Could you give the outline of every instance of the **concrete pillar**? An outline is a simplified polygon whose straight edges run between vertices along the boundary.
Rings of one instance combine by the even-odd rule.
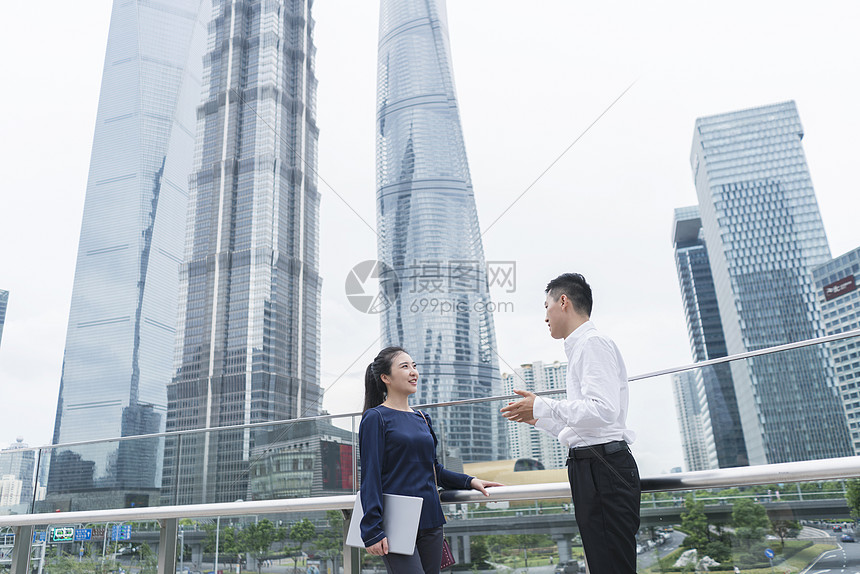
[[[178,528],[177,519],[163,519],[158,521],[161,527],[158,548],[158,574],[174,574],[176,570],[176,557]]]
[[[343,574],[360,574],[361,568],[361,561],[360,548],[349,546],[344,543],[343,548]],[[347,537],[349,529],[352,510],[341,510],[344,516],[343,529],[343,540],[345,541]]]
[[[563,535],[553,535],[553,538],[557,545],[559,558],[559,563],[570,561],[572,559],[571,552],[571,544],[569,535],[561,534]]]
[[[198,565],[202,564],[203,547],[202,543],[196,543],[190,545],[191,549],[191,562]]]
[[[470,535],[463,535],[463,563],[471,563],[471,554]]]
[[[11,574],[29,574],[29,562],[34,531],[34,526],[29,525],[25,526],[18,526],[14,528],[14,544],[12,553]]]
[[[456,536],[452,536],[450,544],[452,554],[457,562],[462,562],[462,554],[460,548],[461,544],[460,543],[460,537]]]

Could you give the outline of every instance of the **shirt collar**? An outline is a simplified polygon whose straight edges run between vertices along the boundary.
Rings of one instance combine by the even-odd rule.
[[[590,319],[588,320],[573,331],[564,341],[564,346],[566,354],[570,355],[577,343],[583,339],[585,334],[596,328]]]

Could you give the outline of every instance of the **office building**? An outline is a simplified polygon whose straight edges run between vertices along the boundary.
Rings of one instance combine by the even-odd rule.
[[[84,206],[53,439],[54,444],[154,433],[165,429],[166,384],[172,376],[180,266],[183,252],[189,175],[192,167],[195,121],[209,13],[207,1],[189,0],[156,3],[139,0],[115,0],[113,5]],[[162,442],[157,439],[81,445],[53,450],[48,480],[49,510],[68,510],[145,504],[160,489]]]
[[[383,344],[404,346],[421,367],[422,382],[414,402],[433,403],[500,395],[501,385],[484,255],[455,92],[444,0],[382,0],[380,13],[377,98],[377,210],[379,259],[388,266],[380,279],[385,298],[390,304],[381,314]],[[506,457],[504,426],[495,403],[450,406],[431,413],[438,432],[445,437],[447,447],[466,463]]]
[[[714,467],[705,438],[703,419],[704,410],[700,401],[698,391],[700,387],[695,371],[685,371],[672,374],[672,384],[676,413],[681,433],[681,441],[685,466],[688,471],[696,471],[709,469]]]
[[[316,85],[311,1],[236,3],[220,0],[214,2],[205,65],[203,98],[198,108],[198,139],[190,189],[187,244],[181,280],[175,376],[168,386],[167,430],[200,429],[295,418],[319,413],[321,394],[319,383],[319,324],[321,280],[319,276],[318,245],[320,196],[317,187]],[[253,451],[270,440],[268,429],[259,428],[184,435],[166,440],[162,500],[167,503],[208,503],[249,499],[249,471]]]
[[[810,269],[831,259],[802,145],[803,130],[794,101],[740,111],[696,119],[691,156],[691,165],[699,202],[703,239],[706,243],[728,355],[822,336],[824,332]],[[730,363],[749,464],[774,463],[842,456],[853,454],[840,399],[830,373],[826,348],[815,346]]]
[[[857,288],[860,271],[860,247],[846,253],[812,270],[813,278],[826,334],[833,335],[850,331],[860,328],[860,292]],[[860,455],[860,338],[850,338],[832,342],[827,344],[835,375],[850,431],[854,455]]]
[[[699,362],[726,356],[726,346],[707,247],[702,236],[701,220],[697,206],[676,209],[674,213],[673,240],[676,264],[693,360]],[[696,378],[697,389],[694,397],[701,402],[697,409],[708,454],[706,468],[720,468],[742,466],[748,463],[730,365],[719,364],[698,369],[690,375]],[[687,398],[676,396],[676,403],[686,404]],[[692,469],[689,460],[698,460],[695,455],[688,460],[688,468]],[[679,419],[682,430],[687,423]]]
[[[2,337],[8,301],[9,292],[4,290],[0,290],[0,343],[2,343]]]
[[[535,459],[548,469],[565,467],[568,451],[556,438],[529,425],[517,424],[507,424],[509,455],[510,459]],[[503,395],[512,395],[515,388],[535,392],[566,389],[566,380],[567,362],[557,362],[549,364],[537,361],[529,364],[524,364],[514,369],[515,373],[504,373],[502,377]]]

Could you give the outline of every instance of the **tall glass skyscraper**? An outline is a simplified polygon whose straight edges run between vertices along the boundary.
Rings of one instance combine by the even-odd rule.
[[[381,0],[379,29],[377,111],[377,205],[379,258],[394,271],[401,284],[401,293],[381,315],[383,343],[405,346],[419,364],[421,378],[416,399],[420,404],[499,395],[501,387],[484,255],[455,92],[444,0]],[[505,436],[495,404],[448,407],[434,416],[435,423],[443,432],[447,448],[455,451],[465,463],[506,457]],[[393,283],[382,276],[383,286]]]
[[[167,4],[138,0],[114,0],[86,193],[53,440],[55,444],[163,431],[166,405],[166,384],[171,378],[181,259],[184,241],[189,175],[192,167],[196,106],[199,101],[205,34],[210,12],[206,0],[175,0]],[[52,455],[47,492],[54,497],[52,509],[119,506],[148,503],[148,493],[157,493],[161,482],[161,448],[157,440],[76,446],[55,450]]]
[[[698,206],[675,209],[673,231],[673,247],[693,359],[699,362],[726,356],[726,344],[707,249],[703,238]],[[694,446],[695,453],[686,457],[689,469],[736,467],[748,464],[730,364],[719,364],[698,369],[688,375],[695,380],[695,398],[699,403],[694,411],[701,421],[702,435],[707,454],[705,466],[700,462],[699,447]],[[672,385],[676,395],[676,404],[686,405],[689,398],[677,396],[679,391],[686,392],[687,380]],[[684,413],[691,411],[685,406]],[[687,436],[694,437],[692,431]]]
[[[741,111],[700,118],[696,121],[690,160],[699,201],[704,241],[707,247],[728,354],[733,354],[816,337],[824,334],[810,269],[831,259],[801,141],[804,133],[793,101]],[[826,348],[816,346],[731,363],[739,410],[750,464],[773,463],[852,455],[844,414],[829,368]]]
[[[321,285],[318,268],[319,195],[316,182],[317,140],[312,1],[239,2],[235,0],[214,0],[204,78],[204,98],[198,109],[198,136],[191,190],[185,260],[182,270],[176,373],[168,388],[167,430],[200,429],[291,418],[319,413],[319,301]],[[271,439],[267,429],[233,431],[193,434],[166,441],[163,501],[173,503],[221,502],[247,499],[252,452]]]

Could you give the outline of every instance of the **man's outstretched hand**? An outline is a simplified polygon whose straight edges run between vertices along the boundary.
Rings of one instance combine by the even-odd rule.
[[[523,397],[522,400],[510,403],[501,409],[501,413],[509,420],[513,422],[521,422],[532,425],[536,424],[536,419],[533,412],[536,395],[530,392],[521,390],[514,390],[515,393]]]

